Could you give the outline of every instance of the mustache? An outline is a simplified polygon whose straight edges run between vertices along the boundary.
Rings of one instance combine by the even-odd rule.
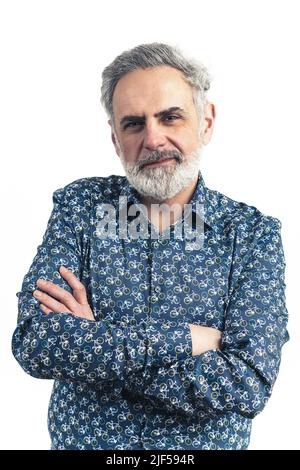
[[[182,163],[184,159],[184,157],[182,153],[178,151],[174,150],[167,151],[167,150],[163,151],[155,150],[157,151],[150,152],[144,157],[137,162],[138,171],[142,170],[145,166],[149,163],[159,162],[167,159],[174,158],[178,163]]]

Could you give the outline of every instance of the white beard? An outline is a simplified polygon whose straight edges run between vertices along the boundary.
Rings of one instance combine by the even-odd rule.
[[[176,150],[173,153],[180,161],[176,160],[171,165],[152,167],[147,167],[141,168],[141,163],[157,161],[161,158],[159,155],[171,156],[173,151],[149,152],[146,158],[132,165],[125,162],[122,153],[120,156],[121,161],[125,171],[129,183],[141,194],[147,197],[150,197],[158,201],[163,201],[173,197],[191,184],[198,176],[202,152],[202,148],[198,148],[197,150],[189,155],[185,156]]]

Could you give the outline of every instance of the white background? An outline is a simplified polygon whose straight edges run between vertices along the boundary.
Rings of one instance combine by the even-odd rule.
[[[41,241],[52,207],[52,194],[54,190],[82,177],[124,174],[111,142],[107,119],[99,101],[102,69],[124,50],[144,42],[162,41],[178,46],[188,55],[204,62],[214,76],[209,97],[216,105],[217,117],[213,139],[205,150],[201,169],[207,186],[235,199],[255,206],[266,214],[279,218],[283,223],[282,234],[286,259],[287,304],[290,316],[289,329],[291,340],[284,346],[281,370],[272,395],[265,409],[253,422],[251,449],[299,449],[299,343],[299,235],[298,183],[299,159],[299,85],[300,81],[299,50],[300,43],[298,1],[236,0],[179,0],[118,1],[64,0],[9,0],[0,2],[0,71],[1,221],[1,406],[0,443],[2,449],[50,449],[50,442],[47,429],[47,410],[52,381],[38,380],[24,374],[10,352],[11,338],[17,319],[17,292]]]

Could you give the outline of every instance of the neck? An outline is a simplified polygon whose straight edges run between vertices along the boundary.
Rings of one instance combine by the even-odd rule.
[[[192,197],[197,185],[198,179],[198,175],[189,186],[180,192],[170,199],[166,199],[162,201],[155,200],[154,198],[146,197],[141,195],[140,198],[142,203],[146,206],[149,218],[159,229],[159,231],[163,231],[170,223],[173,224],[181,215],[184,209],[184,205],[189,203]],[[165,209],[164,210],[160,207],[162,204]]]
[[[168,204],[166,205],[171,206],[174,204],[178,204],[183,210],[184,208],[184,204],[188,204],[192,198],[194,192],[196,188],[198,180],[198,174],[197,176],[189,186],[171,198],[160,201],[151,197],[147,197],[142,195],[140,195],[141,202],[148,208],[150,208],[152,203],[153,204]]]

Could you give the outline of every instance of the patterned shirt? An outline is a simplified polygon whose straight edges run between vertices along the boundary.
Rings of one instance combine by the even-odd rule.
[[[177,450],[182,449],[246,449],[249,444],[252,420],[266,405],[278,374],[282,346],[288,340],[284,274],[285,262],[280,232],[281,222],[276,218],[262,214],[257,208],[234,200],[206,186],[201,172],[191,202],[193,214],[197,203],[203,204],[204,245],[196,250],[188,241],[174,236],[175,223],[171,225],[169,240],[157,231],[158,237],[100,237],[96,234],[102,209],[107,203],[116,207],[116,227],[120,221],[119,198],[126,196],[127,207],[140,202],[139,195],[124,176],[94,177],[79,179],[53,192],[53,208],[42,242],[18,293],[18,323],[12,338],[13,355],[24,370],[33,377],[54,380],[48,414],[48,427],[51,438],[51,449],[118,449],[122,450],[143,449]],[[52,281],[72,293],[72,289],[57,271],[61,265],[70,269],[84,284],[95,321],[84,319],[69,313],[50,312],[47,316],[39,307],[39,301],[32,296],[38,278]],[[221,347],[193,357],[189,323],[222,330]],[[147,219],[148,229],[155,233],[152,223]]]

